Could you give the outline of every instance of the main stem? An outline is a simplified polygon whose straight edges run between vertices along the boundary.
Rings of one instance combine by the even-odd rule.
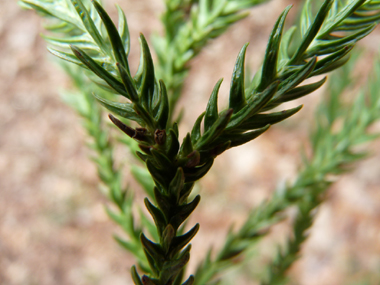
[[[194,164],[191,164],[192,160],[182,158],[183,148],[180,149],[177,134],[173,129],[170,129],[167,136],[165,130],[156,130],[153,138],[155,142],[155,145],[146,146],[140,143],[140,147],[143,152],[138,155],[144,160],[151,175],[155,183],[154,193],[156,205],[154,205],[145,197],[145,205],[152,216],[156,225],[159,241],[156,243],[150,240],[142,233],[140,238],[144,251],[152,271],[152,276],[143,275],[141,279],[134,267],[132,271],[132,276],[135,283],[139,285],[144,284],[162,285],[193,284],[195,278],[191,275],[183,284],[182,281],[185,266],[188,262],[190,257],[190,245],[184,248],[196,234],[199,228],[198,223],[186,233],[182,234],[183,229],[181,227],[185,221],[197,206],[200,200],[200,195],[196,196],[191,202],[188,202],[188,197],[194,185],[194,181],[199,179],[211,167],[212,159],[208,164],[198,167]],[[114,117],[113,121],[117,123]]]

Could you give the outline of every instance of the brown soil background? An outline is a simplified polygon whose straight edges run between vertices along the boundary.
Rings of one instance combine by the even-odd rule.
[[[97,189],[98,180],[94,166],[88,158],[90,152],[85,148],[86,136],[75,113],[60,100],[59,91],[71,84],[47,53],[45,44],[39,35],[42,31],[40,18],[33,12],[21,10],[13,0],[1,0],[0,13],[0,272],[0,284],[100,284],[104,285],[131,284],[129,272],[133,259],[116,245],[111,235],[119,230],[106,216],[103,209],[104,199]],[[364,146],[374,155],[357,165],[351,173],[340,177],[329,192],[329,198],[318,210],[316,222],[303,249],[302,257],[289,271],[295,285],[380,284],[380,142]],[[202,200],[189,224],[200,222],[202,228],[193,241],[191,271],[209,246],[219,247],[231,223],[241,224],[250,209],[267,197],[278,186],[294,178],[300,163],[299,151],[307,141],[307,136],[312,124],[312,113],[320,97],[317,93],[298,101],[306,106],[299,114],[270,130],[252,143],[230,151],[217,160],[213,169],[200,185]],[[219,102],[226,102],[230,76],[237,53],[245,42],[250,41],[247,63],[254,70],[260,65],[269,33],[276,18],[286,5],[297,1],[274,0],[253,10],[251,16],[230,29],[226,34],[211,43],[193,63],[190,77],[186,84],[185,93],[179,105],[187,107],[181,133],[189,129],[197,116],[205,107],[213,85],[221,76],[225,78]],[[163,8],[160,0],[118,1],[126,12],[131,30],[133,55],[131,61],[136,65],[138,58],[138,33],[142,32],[148,36],[159,27],[158,17]],[[257,252],[263,257],[227,274],[225,284],[255,284],[250,276],[268,261],[278,242],[283,241],[288,231],[287,222],[274,227],[270,239],[259,244]],[[379,32],[375,33],[360,43],[368,52],[360,67],[359,73],[367,74],[379,47]],[[115,14],[115,8],[108,3],[108,10]],[[138,194],[136,203],[141,204],[142,195]],[[119,153],[122,160],[126,155],[123,150]],[[294,17],[296,13],[294,8],[289,18]]]

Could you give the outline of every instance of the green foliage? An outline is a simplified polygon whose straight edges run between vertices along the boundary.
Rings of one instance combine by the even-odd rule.
[[[379,137],[378,133],[373,134],[368,131],[369,127],[375,122],[379,120],[380,99],[378,95],[378,83],[377,79],[380,75],[380,63],[378,59],[372,73],[373,77],[368,86],[356,92],[360,93],[352,100],[347,102],[342,96],[353,89],[356,83],[350,76],[355,66],[356,61],[352,61],[334,73],[331,77],[325,98],[318,108],[316,119],[317,123],[309,138],[312,143],[312,156],[304,157],[303,164],[294,183],[276,191],[270,199],[251,211],[242,227],[236,231],[230,231],[222,248],[217,254],[215,258],[211,258],[211,251],[205,256],[204,261],[198,268],[195,276],[197,284],[206,284],[221,271],[232,266],[231,260],[249,248],[256,245],[268,232],[271,227],[284,219],[284,211],[292,206],[298,207],[298,213],[293,226],[294,233],[282,250],[279,249],[278,254],[268,268],[268,277],[262,284],[286,284],[286,271],[299,256],[299,250],[306,236],[305,232],[309,229],[312,224],[315,209],[324,200],[326,192],[333,182],[329,176],[343,173],[351,169],[352,164],[366,157],[368,153],[358,151],[357,146],[371,141]],[[346,122],[340,129],[336,130],[336,124],[342,121]]]
[[[124,186],[122,182],[122,169],[116,166],[113,156],[113,147],[112,140],[108,139],[108,134],[102,120],[102,110],[90,92],[97,86],[91,86],[86,78],[80,70],[75,66],[63,64],[64,69],[74,80],[75,87],[79,89],[82,93],[66,91],[62,96],[64,101],[74,108],[82,118],[84,127],[92,139],[88,144],[89,148],[94,151],[92,158],[97,167],[99,177],[106,188],[106,195],[115,206],[115,210],[106,206],[106,211],[109,217],[120,226],[129,237],[129,241],[115,235],[115,240],[124,248],[133,254],[136,258],[139,265],[144,271],[149,272],[149,267],[146,260],[139,238],[142,228],[151,228],[153,226],[150,220],[140,213],[140,217],[143,221],[140,225],[136,225],[134,215],[132,211],[133,196],[131,190]],[[138,180],[145,176],[144,185],[149,185],[149,181],[143,171],[137,165],[133,169],[133,174]],[[105,96],[110,95],[98,88],[98,92]],[[136,148],[136,146],[131,146],[131,149]]]
[[[347,123],[340,133],[332,133],[331,124],[342,114],[336,111],[341,104],[338,97],[330,96],[329,105],[321,108],[317,116],[318,128],[312,137],[314,153],[312,159],[305,161],[305,166],[295,184],[252,211],[243,227],[236,232],[230,231],[224,246],[214,259],[210,250],[194,276],[185,277],[185,267],[190,257],[190,242],[200,228],[198,223],[185,233],[184,224],[200,202],[200,195],[190,196],[195,182],[201,179],[211,168],[215,158],[228,149],[250,142],[265,132],[270,126],[288,118],[300,110],[302,106],[286,110],[267,112],[284,103],[308,95],[325,84],[326,78],[304,85],[300,85],[307,79],[333,71],[345,64],[354,45],[373,30],[380,17],[380,2],[360,0],[349,1],[325,0],[314,15],[311,1],[306,1],[300,20],[300,41],[291,41],[297,27],[283,31],[290,6],[281,13],[271,32],[261,69],[251,81],[245,79],[245,58],[248,44],[244,45],[237,57],[232,76],[227,110],[218,110],[218,95],[222,80],[217,82],[211,94],[205,111],[199,117],[180,144],[178,126],[172,115],[188,70],[187,63],[200,52],[210,39],[218,37],[231,25],[248,15],[243,10],[265,1],[212,0],[187,1],[167,0],[162,20],[165,28],[164,37],[154,36],[153,41],[158,61],[154,64],[148,43],[144,36],[140,35],[141,56],[138,71],[132,76],[129,67],[130,40],[126,17],[119,7],[119,25],[118,29],[101,5],[94,0],[92,4],[79,0],[22,0],[23,5],[34,9],[52,21],[46,28],[62,37],[43,36],[54,47],[48,50],[64,60],[79,65],[96,85],[90,85],[95,97],[89,96],[87,92],[72,104],[83,117],[88,131],[94,140],[93,147],[97,154],[95,158],[100,178],[109,189],[109,197],[118,211],[107,208],[107,213],[129,235],[129,241],[115,236],[116,241],[135,256],[140,267],[147,275],[140,276],[135,266],[130,273],[135,284],[169,285],[174,284],[206,284],[222,269],[232,265],[232,259],[240,255],[255,241],[264,236],[270,227],[279,221],[279,214],[294,204],[299,212],[293,227],[294,235],[269,267],[268,279],[262,284],[283,284],[287,270],[298,256],[302,243],[306,238],[305,232],[313,223],[313,211],[322,201],[323,195],[330,183],[325,176],[340,173],[345,165],[364,156],[351,150],[359,138],[370,140],[372,136],[366,136],[367,127],[376,119],[377,110],[371,110],[364,114],[361,109],[351,108],[353,113],[347,111]],[[146,166],[147,171],[134,166],[131,171],[150,197],[145,199],[145,205],[153,219],[154,225],[140,212],[141,225],[135,225],[132,209],[132,195],[121,184],[121,171],[115,168],[112,153],[112,145],[100,123],[101,112],[95,104],[93,98],[118,117],[109,114],[110,121],[135,142],[126,139],[126,144]],[[363,98],[355,103],[363,109],[367,106]],[[78,88],[85,92],[84,83],[79,83]],[[122,95],[115,102],[113,94]],[[78,74],[72,74],[72,78],[81,78]]]
[[[188,62],[197,55],[208,42],[224,33],[233,24],[246,17],[249,13],[244,10],[268,1],[268,0],[189,0],[182,1],[175,0],[165,0],[166,10],[162,16],[162,22],[166,33],[163,37],[156,35],[152,38],[153,45],[158,56],[157,69],[157,77],[162,79],[168,87],[171,117],[175,106],[181,94],[181,90],[189,69]]]

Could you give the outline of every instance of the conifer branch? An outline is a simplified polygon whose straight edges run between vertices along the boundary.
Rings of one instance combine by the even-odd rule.
[[[109,92],[121,95],[125,99],[121,103],[110,100],[101,94],[93,95],[99,102],[117,116],[137,123],[139,127],[133,127],[110,115],[111,121],[129,137],[137,142],[139,149],[137,155],[145,164],[154,182],[154,199],[146,198],[145,204],[155,223],[156,233],[149,227],[155,240],[150,240],[142,233],[140,240],[149,265],[151,274],[140,277],[135,267],[131,270],[135,284],[175,285],[180,284],[193,284],[195,279],[192,275],[183,283],[184,269],[190,257],[190,241],[198,231],[198,224],[184,234],[181,227],[200,201],[200,195],[188,202],[194,183],[208,172],[216,157],[228,149],[247,143],[264,133],[269,127],[295,114],[302,106],[278,112],[265,113],[281,104],[309,94],[323,85],[325,79],[311,84],[300,86],[304,80],[336,69],[346,63],[349,54],[354,45],[373,30],[379,18],[378,14],[379,6],[377,1],[356,0],[352,1],[325,0],[313,20],[308,6],[304,9],[300,41],[296,46],[296,51],[290,55],[289,48],[294,27],[284,34],[285,21],[290,8],[286,8],[276,22],[269,38],[262,68],[250,82],[246,83],[244,78],[246,45],[240,50],[232,75],[228,109],[218,110],[218,94],[221,81],[216,84],[204,113],[199,116],[192,129],[184,138],[181,145],[179,141],[178,125],[171,120],[173,105],[176,101],[176,88],[180,90],[188,61],[197,54],[209,39],[220,35],[228,26],[244,17],[240,12],[242,8],[254,4],[258,1],[186,1],[181,5],[174,1],[167,1],[180,9],[190,9],[189,16],[190,21],[184,20],[178,29],[167,30],[167,36],[174,45],[177,39],[176,34],[184,36],[181,46],[172,46],[180,51],[177,55],[166,42],[155,44],[161,69],[160,74],[168,73],[169,93],[164,80],[157,81],[155,68],[147,41],[144,36],[140,35],[141,55],[139,67],[134,77],[130,72],[128,60],[129,48],[129,32],[123,12],[119,8],[119,25],[118,29],[100,4],[95,1],[89,7],[79,0],[56,0],[70,12],[63,16],[57,12],[49,0],[23,0],[24,4],[58,20],[59,24],[48,28],[56,32],[73,32],[72,38],[46,38],[55,45],[60,45],[64,50],[51,50],[54,54],[85,69],[93,81]],[[247,247],[245,240],[250,241],[263,233],[254,231],[263,228],[262,224],[253,224],[250,218],[237,235],[231,233],[224,248],[214,263],[208,258],[205,263],[212,270],[207,273],[206,281],[220,269],[219,265],[239,254]],[[292,190],[275,199],[283,199],[281,203],[269,201],[261,215],[256,215],[256,223],[265,216],[267,225],[275,221],[275,214],[304,197],[304,191],[315,185],[303,184],[308,179],[297,181]],[[295,231],[297,240],[290,241],[289,255],[295,256],[303,239],[310,212],[306,208]],[[120,209],[130,208],[131,200],[122,193],[115,192],[113,199]],[[310,181],[319,185],[325,185],[324,177],[319,176]],[[288,265],[275,264],[273,268],[280,268],[279,272],[285,271]],[[347,144],[333,150],[350,152]],[[133,236],[137,235],[130,220],[128,226]],[[320,170],[329,173],[331,163],[329,159],[329,164]],[[175,60],[164,58],[165,54],[174,54]],[[170,26],[174,19],[164,17]],[[351,160],[359,157],[353,154]],[[344,33],[339,38],[337,32]],[[306,177],[309,173],[300,172]],[[206,272],[202,268],[197,272]],[[203,120],[203,132],[201,126]]]
[[[238,231],[230,231],[221,250],[220,250],[213,259],[211,250],[199,266],[195,275],[196,285],[207,284],[220,273],[233,265],[232,260],[241,255],[249,248],[256,245],[269,231],[271,227],[284,219],[284,211],[295,205],[300,209],[293,227],[294,235],[284,247],[284,251],[279,251],[278,256],[269,266],[268,279],[262,284],[283,284],[286,279],[286,271],[299,256],[299,249],[306,236],[305,231],[311,226],[315,209],[322,202],[326,192],[334,181],[329,180],[330,175],[338,175],[350,170],[352,164],[366,158],[368,153],[360,152],[354,150],[358,145],[372,141],[378,138],[380,134],[372,134],[367,130],[371,125],[380,119],[380,99],[378,95],[379,86],[378,79],[380,75],[380,62],[377,60],[370,84],[361,90],[354,100],[347,104],[342,96],[353,89],[355,82],[350,75],[355,66],[354,61],[338,70],[331,76],[325,100],[319,106],[315,117],[317,123],[309,138],[312,144],[312,154],[310,158],[304,157],[303,166],[293,185],[289,185],[284,189],[278,189],[270,199],[251,211],[246,221]],[[332,128],[339,119],[345,122],[341,129],[337,131]]]
[[[299,257],[301,247],[307,236],[306,231],[311,227],[314,220],[313,211],[322,201],[316,197],[306,195],[297,205],[298,211],[296,219],[293,225],[293,230],[292,237],[288,239],[284,250],[279,249],[276,258],[270,265],[268,269],[268,279],[260,284],[264,285],[278,285],[287,284],[288,279],[286,273],[291,266]]]
[[[237,59],[231,85],[229,109],[218,113],[217,96],[220,83],[215,86],[206,111],[195,124],[191,133],[187,134],[181,146],[178,141],[178,127],[168,125],[169,111],[167,91],[162,80],[159,85],[155,79],[154,68],[149,49],[144,36],[140,37],[142,52],[139,69],[133,79],[129,72],[127,60],[121,38],[114,25],[100,5],[94,2],[95,8],[100,15],[107,31],[114,56],[122,61],[117,63],[118,72],[116,76],[110,73],[78,47],[71,46],[73,53],[83,64],[116,91],[131,101],[131,103],[116,103],[104,99],[100,100],[104,106],[121,116],[137,122],[142,128],[131,128],[114,117],[109,116],[113,123],[129,136],[139,142],[142,151],[139,155],[146,165],[156,185],[154,190],[157,206],[146,200],[146,206],[154,219],[160,240],[157,244],[142,235],[141,240],[153,274],[150,278],[146,274],[141,279],[135,269],[131,270],[135,283],[170,284],[181,281],[184,267],[189,259],[189,247],[180,251],[198,231],[198,225],[185,234],[176,236],[179,227],[199,203],[199,195],[189,204],[187,200],[194,182],[204,176],[212,165],[214,158],[229,148],[243,144],[255,138],[267,130],[270,124],[276,123],[292,115],[301,108],[296,108],[278,113],[261,114],[262,111],[271,109],[285,101],[296,99],[293,97],[283,100],[282,95],[292,92],[306,78],[318,74],[315,70],[329,71],[337,67],[333,63],[340,59],[342,54],[334,53],[319,62],[315,59],[319,54],[313,56],[310,61],[302,63],[291,72],[278,72],[278,62],[285,53],[280,53],[281,42],[285,19],[290,7],[284,10],[277,21],[270,37],[259,83],[247,97],[245,93],[246,88],[244,82],[244,59],[246,46],[244,46]],[[304,38],[296,54],[302,54],[316,36],[331,7],[331,1],[326,0]],[[204,115],[204,134],[200,133],[200,123]],[[315,90],[315,86],[304,91],[303,96]],[[194,279],[191,275],[187,282],[192,284]]]

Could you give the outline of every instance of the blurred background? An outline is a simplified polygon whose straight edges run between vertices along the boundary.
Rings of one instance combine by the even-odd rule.
[[[61,101],[59,93],[71,85],[54,58],[48,54],[45,43],[41,38],[41,19],[32,11],[20,10],[15,0],[1,0],[0,17],[0,258],[0,284],[99,284],[106,285],[131,284],[129,270],[135,261],[113,241],[112,234],[120,230],[106,216],[103,206],[106,201],[97,188],[98,180],[95,167],[88,158],[90,154],[85,145],[87,138],[80,124],[80,118]],[[293,283],[303,285],[380,284],[380,141],[365,146],[373,155],[354,167],[352,172],[339,178],[329,191],[328,200],[319,208],[316,221],[302,252],[302,258],[295,263],[290,272]],[[250,209],[268,197],[279,186],[294,178],[300,165],[300,149],[307,144],[308,134],[313,124],[313,112],[321,97],[321,91],[296,102],[305,106],[299,113],[285,122],[273,127],[264,135],[247,145],[229,151],[215,161],[215,165],[199,186],[203,198],[189,223],[200,222],[202,228],[193,241],[191,272],[212,243],[215,248],[220,245],[232,223],[237,226],[242,223]],[[296,16],[300,1],[273,0],[254,9],[248,18],[235,25],[224,35],[211,43],[192,64],[192,68],[180,106],[186,106],[181,132],[189,131],[195,119],[204,109],[214,84],[221,77],[226,78],[220,93],[220,103],[226,105],[230,78],[236,57],[243,44],[249,41],[246,65],[254,72],[261,63],[270,31],[276,18],[288,4],[295,4],[288,19],[289,25]],[[117,1],[126,13],[131,31],[132,44],[131,65],[135,70],[139,56],[138,35],[141,31],[148,37],[153,32],[160,32],[159,16],[164,7],[161,0]],[[249,262],[238,269],[227,273],[225,284],[237,284],[230,280],[238,278],[240,284],[253,284],[252,275],[271,259],[272,252],[279,242],[284,241],[289,230],[286,221],[273,228],[269,238],[259,244],[254,254],[261,254],[259,262]],[[366,54],[361,61],[359,73],[367,74],[379,52],[380,34],[378,29],[360,44]],[[114,1],[107,1],[107,10],[115,16]],[[142,205],[142,195],[136,187],[136,203]],[[126,149],[118,152],[120,160],[127,159]]]

